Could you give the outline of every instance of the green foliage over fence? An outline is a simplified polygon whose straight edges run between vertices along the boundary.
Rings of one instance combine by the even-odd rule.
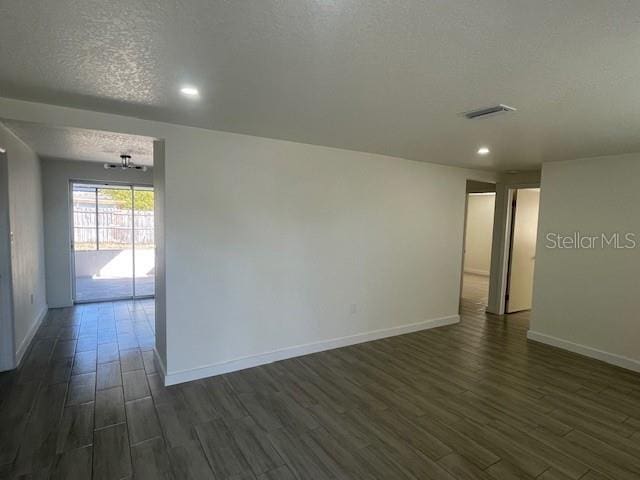
[[[118,206],[123,209],[132,209],[132,198],[130,190],[122,190],[102,189],[100,193],[110,197],[114,201],[118,202]],[[134,190],[135,204],[136,210],[151,211],[154,209],[154,192],[145,190]]]

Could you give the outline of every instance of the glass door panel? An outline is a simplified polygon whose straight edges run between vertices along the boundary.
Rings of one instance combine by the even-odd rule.
[[[110,299],[131,298],[133,294],[133,278],[134,274],[133,263],[134,254],[133,243],[133,224],[132,191],[131,187],[122,187],[100,186],[97,190],[98,260],[95,266],[96,270],[94,277],[97,286],[103,299]]]
[[[132,198],[132,187],[111,187],[77,183],[72,183],[74,279],[75,290],[74,301],[79,302],[87,302],[128,298],[133,297]]]
[[[75,300],[80,302],[91,301],[99,295],[94,278],[96,271],[94,265],[98,254],[97,215],[97,190],[94,185],[72,184],[73,242]]]
[[[155,248],[154,225],[154,193],[153,188],[133,186],[134,202],[134,266],[135,296],[140,297],[153,296],[155,292]]]

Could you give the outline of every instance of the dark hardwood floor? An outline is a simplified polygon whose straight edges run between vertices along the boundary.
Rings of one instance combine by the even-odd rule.
[[[81,306],[49,312],[20,371],[0,375],[0,478],[121,479],[349,479],[510,479],[515,478],[615,480],[640,479],[640,375],[525,340],[527,314],[498,318],[486,316],[475,303],[465,302],[461,324],[338,349],[168,388],[163,387],[153,360],[152,302],[123,302]]]

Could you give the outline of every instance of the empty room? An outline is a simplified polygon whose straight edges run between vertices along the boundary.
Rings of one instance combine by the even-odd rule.
[[[201,480],[457,479],[640,480],[640,336],[638,275],[640,255],[640,110],[639,3],[613,0],[511,1],[194,0],[189,2],[0,0],[0,479],[192,479]]]

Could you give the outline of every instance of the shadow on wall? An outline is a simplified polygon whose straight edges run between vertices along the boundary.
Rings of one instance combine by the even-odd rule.
[[[75,251],[75,271],[77,277],[90,277],[95,279],[100,278],[106,279],[113,278],[130,278],[133,274],[133,249],[111,249],[105,250]],[[154,258],[155,254],[153,249],[136,249],[135,254],[135,277],[146,277],[154,274]]]

